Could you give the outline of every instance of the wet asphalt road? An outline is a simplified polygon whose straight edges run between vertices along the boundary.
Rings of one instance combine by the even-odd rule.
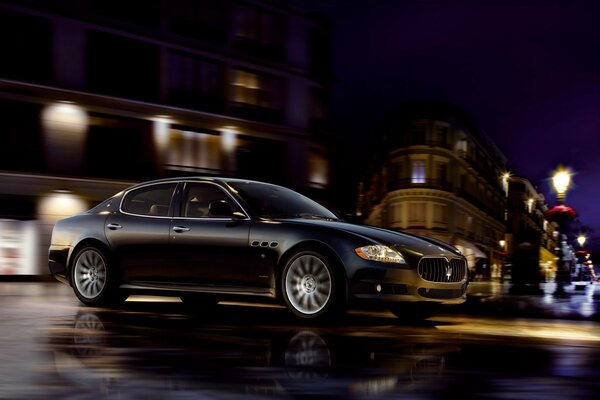
[[[418,324],[404,324],[387,312],[352,312],[340,322],[326,326],[300,324],[279,307],[230,303],[220,304],[211,310],[187,310],[180,302],[159,302],[149,298],[132,298],[123,309],[108,310],[83,307],[68,288],[59,284],[37,283],[0,283],[0,399],[230,399],[234,398],[333,399],[600,399],[600,324],[594,322],[489,318],[442,314]]]

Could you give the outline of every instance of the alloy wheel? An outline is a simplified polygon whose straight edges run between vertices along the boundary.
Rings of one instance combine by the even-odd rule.
[[[310,315],[315,314],[322,310],[330,301],[332,294],[332,277],[329,269],[323,260],[319,257],[313,254],[302,254],[293,260],[287,269],[285,277],[285,289],[287,299],[294,309],[300,313],[306,315]]]
[[[97,250],[89,248],[84,250],[78,256],[74,268],[73,277],[76,288],[80,295],[86,299],[91,300],[96,298],[102,293],[106,286],[107,282],[107,266],[104,258]]]

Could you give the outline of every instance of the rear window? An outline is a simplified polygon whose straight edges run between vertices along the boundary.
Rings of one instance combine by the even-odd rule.
[[[166,184],[160,184],[148,186],[132,190],[125,195],[121,208],[124,212],[137,215],[156,216],[168,216],[170,206],[174,191],[177,185],[176,183],[170,183]]]

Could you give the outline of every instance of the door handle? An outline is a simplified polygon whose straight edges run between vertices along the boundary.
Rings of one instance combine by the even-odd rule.
[[[111,230],[113,230],[122,229],[122,225],[115,223],[111,223],[106,226],[106,227]]]
[[[190,228],[183,226],[175,226],[171,229],[174,229],[172,230],[178,233],[182,233],[185,232],[190,231]]]

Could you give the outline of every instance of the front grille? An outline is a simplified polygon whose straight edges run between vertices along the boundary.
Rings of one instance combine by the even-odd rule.
[[[452,282],[460,282],[465,278],[467,271],[466,261],[463,259],[452,259],[449,261],[445,258],[423,258],[419,263],[418,268],[418,272],[422,279],[432,282],[441,282],[445,283]]]

